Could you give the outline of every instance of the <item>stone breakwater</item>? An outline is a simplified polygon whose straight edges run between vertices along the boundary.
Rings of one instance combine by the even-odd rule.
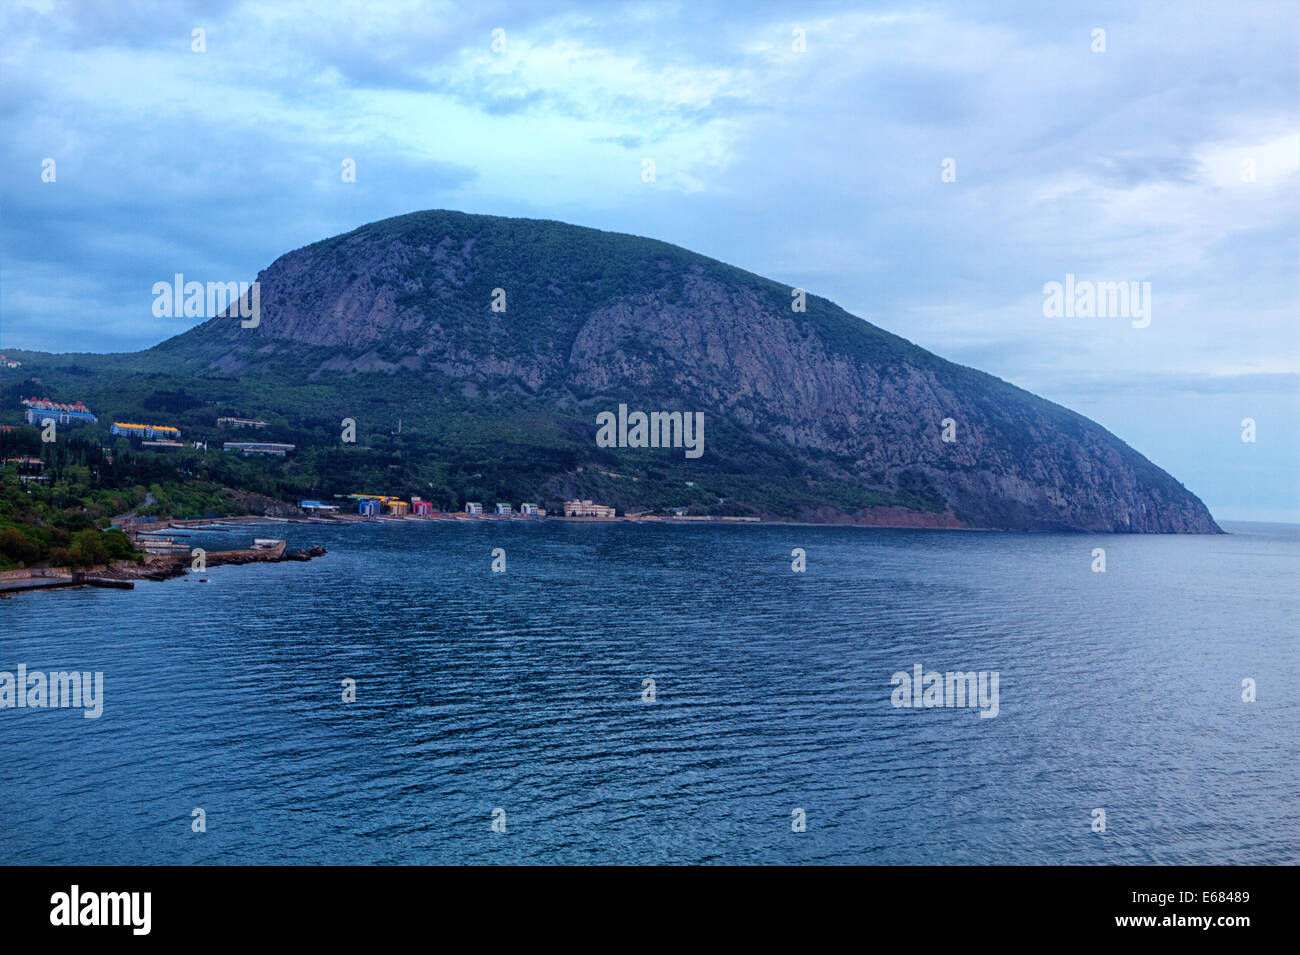
[[[160,581],[182,576],[190,570],[192,558],[187,554],[173,555],[153,555],[142,564],[120,562],[110,567],[100,576],[124,580],[149,580]],[[258,563],[275,563],[291,561],[308,561],[325,555],[327,551],[324,546],[317,545],[310,548],[291,551],[274,552],[254,548],[224,551],[208,551],[204,557],[207,570],[216,566]]]
[[[122,561],[76,571],[66,568],[37,568],[22,572],[6,572],[5,578],[0,580],[0,598],[7,599],[20,592],[88,586],[124,589],[132,589],[136,580],[161,581],[183,576],[193,567],[190,554],[170,555],[150,555],[141,563]],[[260,548],[206,552],[203,573],[215,566],[257,563],[276,563],[290,561],[307,561],[326,555],[325,546],[316,546],[295,551],[271,550]]]

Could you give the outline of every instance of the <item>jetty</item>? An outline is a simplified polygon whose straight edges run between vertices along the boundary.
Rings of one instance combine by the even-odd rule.
[[[88,586],[121,589],[134,589],[134,583],[130,580],[113,576],[107,565],[74,571],[65,567],[53,567],[0,571],[0,595],[7,596],[23,591]]]

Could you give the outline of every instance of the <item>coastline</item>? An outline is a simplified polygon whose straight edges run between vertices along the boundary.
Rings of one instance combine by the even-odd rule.
[[[1082,535],[1093,534],[1105,536],[1222,536],[1226,531],[1195,533],[1173,532],[1162,533],[1054,528],[1032,529],[981,527],[964,523],[947,513],[931,512],[904,512],[916,515],[916,519],[896,519],[901,508],[888,508],[889,513],[873,514],[861,519],[825,520],[768,519],[751,517],[707,516],[625,516],[610,518],[584,517],[567,517],[560,515],[533,516],[485,514],[471,515],[461,512],[444,512],[433,516],[405,515],[385,515],[369,516],[343,514],[327,517],[304,515],[245,515],[196,519],[161,518],[149,525],[149,533],[175,529],[218,531],[260,524],[308,524],[332,526],[392,523],[536,523],[557,522],[581,525],[633,525],[712,526],[848,527],[906,530],[921,530],[1024,534],[1055,533]]]

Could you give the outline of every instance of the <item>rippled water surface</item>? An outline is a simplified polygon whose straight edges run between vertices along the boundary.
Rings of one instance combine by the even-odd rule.
[[[194,536],[200,547],[245,546],[252,535],[288,536],[291,549],[323,542],[329,555],[310,563],[214,568],[207,577],[139,584],[134,592],[86,589],[23,595],[0,603],[0,670],[103,670],[105,710],[97,721],[72,710],[0,709],[0,861],[15,863],[441,863],[466,862],[1247,863],[1300,861],[1299,546],[1295,528],[1234,524],[1224,537],[1036,535],[848,528],[409,522],[343,527],[278,525]],[[980,719],[978,709],[897,709],[891,703],[891,674],[924,668],[999,672],[999,715]],[[807,573],[791,572],[792,548],[807,550]],[[342,679],[357,680],[357,703],[341,703]],[[491,550],[505,548],[507,572],[491,573]],[[190,832],[193,808],[206,810],[207,833]],[[1096,546],[1106,548],[1107,573],[1090,571]],[[1258,701],[1242,702],[1242,679],[1257,681]],[[792,832],[792,809],[806,810],[807,832]],[[1091,831],[1093,809],[1106,809],[1106,833]],[[490,831],[495,808],[506,810],[506,832]],[[646,678],[655,680],[656,702],[641,701]]]

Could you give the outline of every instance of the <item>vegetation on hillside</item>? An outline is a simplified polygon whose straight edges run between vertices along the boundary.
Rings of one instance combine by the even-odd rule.
[[[138,559],[140,555],[121,531],[108,527],[112,517],[145,500],[145,488],[130,485],[128,471],[105,461],[97,443],[78,440],[46,445],[42,450],[36,429],[23,429],[0,436],[0,483],[0,569],[42,565],[81,567],[122,559]],[[20,463],[18,459],[40,458],[45,467]],[[37,474],[48,477],[48,483],[35,479]]]

